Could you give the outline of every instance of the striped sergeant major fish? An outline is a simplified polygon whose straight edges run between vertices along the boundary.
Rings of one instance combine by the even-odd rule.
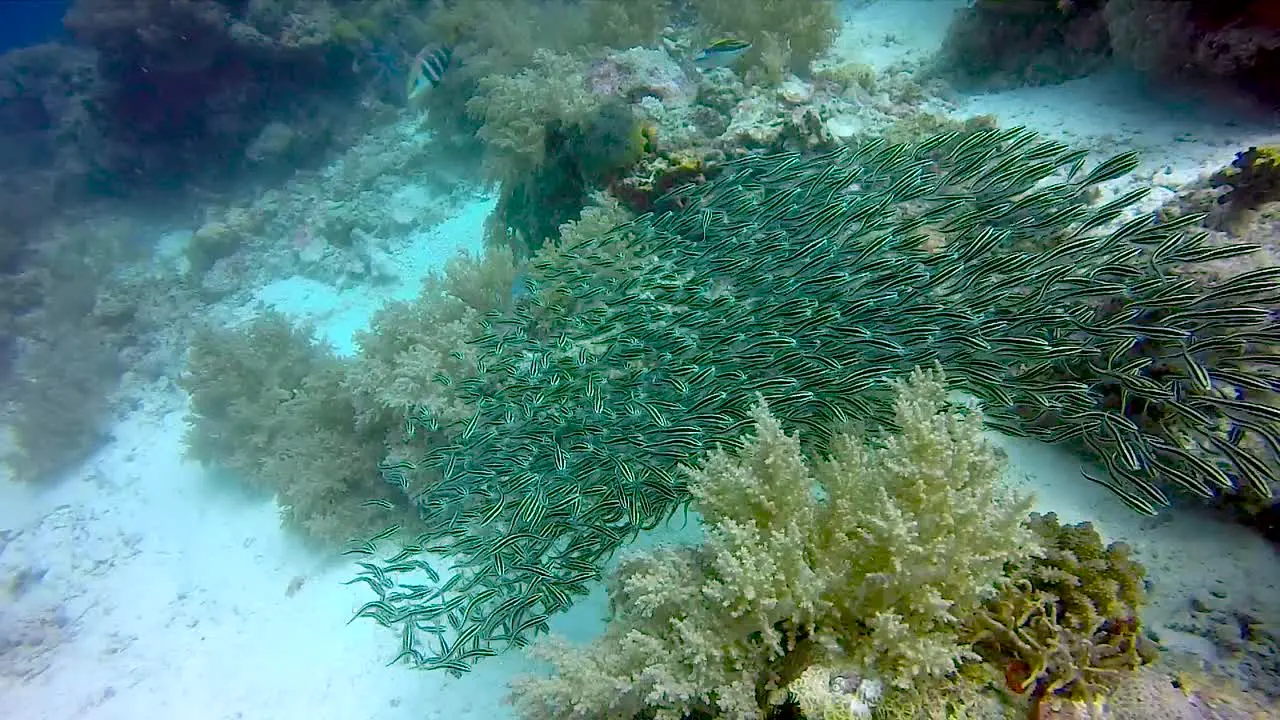
[[[453,59],[452,48],[436,43],[425,45],[414,58],[410,67],[407,85],[407,99],[412,103],[440,84]]]

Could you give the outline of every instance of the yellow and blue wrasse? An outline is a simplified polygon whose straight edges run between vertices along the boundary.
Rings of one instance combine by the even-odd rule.
[[[709,69],[730,66],[736,62],[751,49],[752,43],[744,40],[729,38],[723,38],[715,41],[700,51],[694,58],[694,62],[697,67],[704,69]]]
[[[408,100],[412,102],[440,84],[453,59],[452,48],[435,43],[424,46],[414,58],[410,65],[406,91]]]

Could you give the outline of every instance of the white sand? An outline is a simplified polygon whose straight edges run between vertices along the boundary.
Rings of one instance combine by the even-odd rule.
[[[366,598],[359,588],[341,585],[353,572],[346,562],[304,547],[279,529],[273,503],[235,493],[234,484],[182,459],[183,398],[156,396],[115,427],[115,439],[64,483],[39,493],[0,480],[0,527],[17,534],[0,541],[0,564],[6,577],[26,567],[46,572],[20,599],[0,609],[0,622],[21,624],[35,648],[11,651],[29,677],[0,676],[0,717],[28,720],[141,720],[145,719],[218,720],[412,720],[510,717],[501,701],[507,679],[525,663],[516,653],[491,660],[462,680],[383,665],[397,653],[397,637],[369,622],[343,623]],[[1130,541],[1149,568],[1155,590],[1149,622],[1158,628],[1182,612],[1189,592],[1220,587],[1233,599],[1252,597],[1280,619],[1280,559],[1273,548],[1247,530],[1186,512],[1151,520],[1133,515],[1105,491],[1079,478],[1079,462],[1057,449],[1019,440],[1002,440],[1014,462],[1012,473],[1038,494],[1038,509],[1057,511],[1066,521],[1093,520],[1108,538]],[[1280,138],[1274,127],[1231,125],[1136,92],[1137,81],[1116,73],[1053,87],[988,94],[965,101],[956,111],[964,114],[997,113],[1005,124],[1024,124],[1101,151],[1140,147],[1150,168],[1175,183],[1195,178],[1225,164],[1242,146]],[[478,202],[460,217],[415,240],[414,251],[400,256],[407,281],[395,288],[337,294],[318,284],[293,280],[262,289],[262,302],[319,323],[322,334],[342,350],[350,350],[350,336],[387,297],[412,297],[420,275],[459,248],[477,247],[488,202]],[[941,39],[948,2],[886,0],[850,14],[861,57],[879,64],[925,55]],[[555,623],[555,629],[584,640],[600,626],[601,592]],[[1185,647],[1205,646],[1196,638],[1180,638]],[[296,594],[286,593],[295,578],[303,578]]]

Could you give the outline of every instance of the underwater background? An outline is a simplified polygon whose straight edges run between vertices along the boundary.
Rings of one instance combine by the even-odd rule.
[[[830,718],[1280,718],[1280,562],[1275,494],[1280,454],[1280,13],[1270,1],[1131,0],[80,0],[0,3],[0,716],[18,718]]]
[[[57,40],[63,36],[62,18],[69,4],[63,0],[32,0],[9,2],[0,7],[0,18],[3,22],[0,31],[0,49],[5,51]]]

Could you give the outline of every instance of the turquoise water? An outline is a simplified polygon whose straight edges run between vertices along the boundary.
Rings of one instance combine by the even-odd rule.
[[[1114,51],[1094,35],[1047,36],[997,26],[989,62],[960,63],[957,49],[974,52],[957,34],[965,3],[900,0],[835,5],[827,43],[790,21],[818,4],[796,2],[785,14],[726,13],[717,2],[692,3],[655,25],[641,7],[507,3],[452,8],[335,3],[332,15],[214,2],[208,17],[82,0],[68,18],[68,46],[11,51],[0,96],[0,176],[5,180],[2,326],[9,471],[0,483],[0,693],[14,718],[397,718],[519,717],[506,699],[513,678],[550,667],[511,645],[545,646],[544,630],[574,643],[584,663],[605,657],[609,606],[604,584],[621,559],[667,545],[691,551],[716,534],[691,512],[685,467],[756,429],[748,412],[763,397],[810,459],[827,454],[840,418],[896,426],[887,382],[918,365],[943,364],[962,405],[987,411],[986,438],[1008,466],[991,476],[1032,510],[1092,524],[1146,567],[1145,634],[1161,649],[1143,682],[1168,691],[1173,671],[1199,664],[1263,701],[1278,694],[1274,624],[1280,620],[1274,538],[1196,496],[1177,474],[1113,472],[1080,442],[1044,443],[1071,423],[1050,417],[1045,432],[1028,434],[1001,394],[1035,395],[1064,408],[1078,396],[1030,383],[1025,367],[1053,347],[1117,347],[1060,331],[1076,298],[1028,304],[1030,277],[998,260],[1038,268],[1041,236],[1058,243],[1095,210],[1139,186],[1151,191],[1122,206],[1095,243],[1130,218],[1208,210],[1213,248],[1233,240],[1261,249],[1221,261],[1196,281],[1218,288],[1224,278],[1276,264],[1270,196],[1235,215],[1214,176],[1249,148],[1280,142],[1267,89],[1246,71],[1227,79],[1167,75],[1157,50],[1120,44],[1134,21],[1123,2],[1089,21],[1093,3],[1055,9],[1073,34],[1110,24]],[[1211,431],[1262,459],[1253,485],[1275,482],[1265,433],[1274,432],[1274,388],[1191,401],[1203,413],[1226,407]],[[1193,341],[1230,332],[1275,333],[1269,275],[1243,320],[1220,312],[1197,322]],[[908,643],[865,656],[858,641],[825,662],[864,681],[892,684],[886,660]],[[456,46],[426,98],[406,107],[402,87],[423,49]],[[781,555],[781,569],[756,568],[728,589],[780,593],[814,553]],[[688,61],[719,35],[751,35],[752,48],[727,68],[698,68]],[[1017,186],[999,160],[1030,148],[1060,164]],[[976,566],[946,540],[911,557],[943,573]],[[421,593],[448,580],[452,561],[497,592]],[[1090,191],[1064,191],[1108,158],[1139,153]],[[756,642],[750,624],[717,626],[711,635],[738,649]],[[1130,438],[1181,437],[1125,404],[1117,416],[1148,424]],[[1099,419],[1088,437],[1123,466],[1122,442]],[[1229,449],[1209,456],[1242,489],[1251,483]],[[923,595],[919,565],[890,574],[906,585],[903,604]],[[602,679],[580,693],[624,702],[644,681],[604,690]],[[1012,308],[1036,308],[1037,319],[1013,330],[992,329]],[[894,224],[950,198],[960,205],[914,227]],[[1070,255],[1065,273],[1101,266],[1101,249]],[[967,179],[956,167],[986,151],[989,174]],[[964,148],[974,128],[1023,127]],[[853,574],[823,598],[862,596]],[[1098,304],[1166,296],[1099,292]],[[565,252],[530,258],[552,232]],[[648,210],[658,214],[606,237],[603,231]],[[722,162],[746,153],[784,153],[780,160]],[[997,209],[1046,187],[1021,213]],[[654,199],[687,181],[683,204]],[[1249,340],[1248,353],[1265,356],[1272,341]],[[525,717],[577,717],[563,706]],[[958,291],[942,274],[977,278]],[[924,688],[936,681],[916,676],[903,685]]]

